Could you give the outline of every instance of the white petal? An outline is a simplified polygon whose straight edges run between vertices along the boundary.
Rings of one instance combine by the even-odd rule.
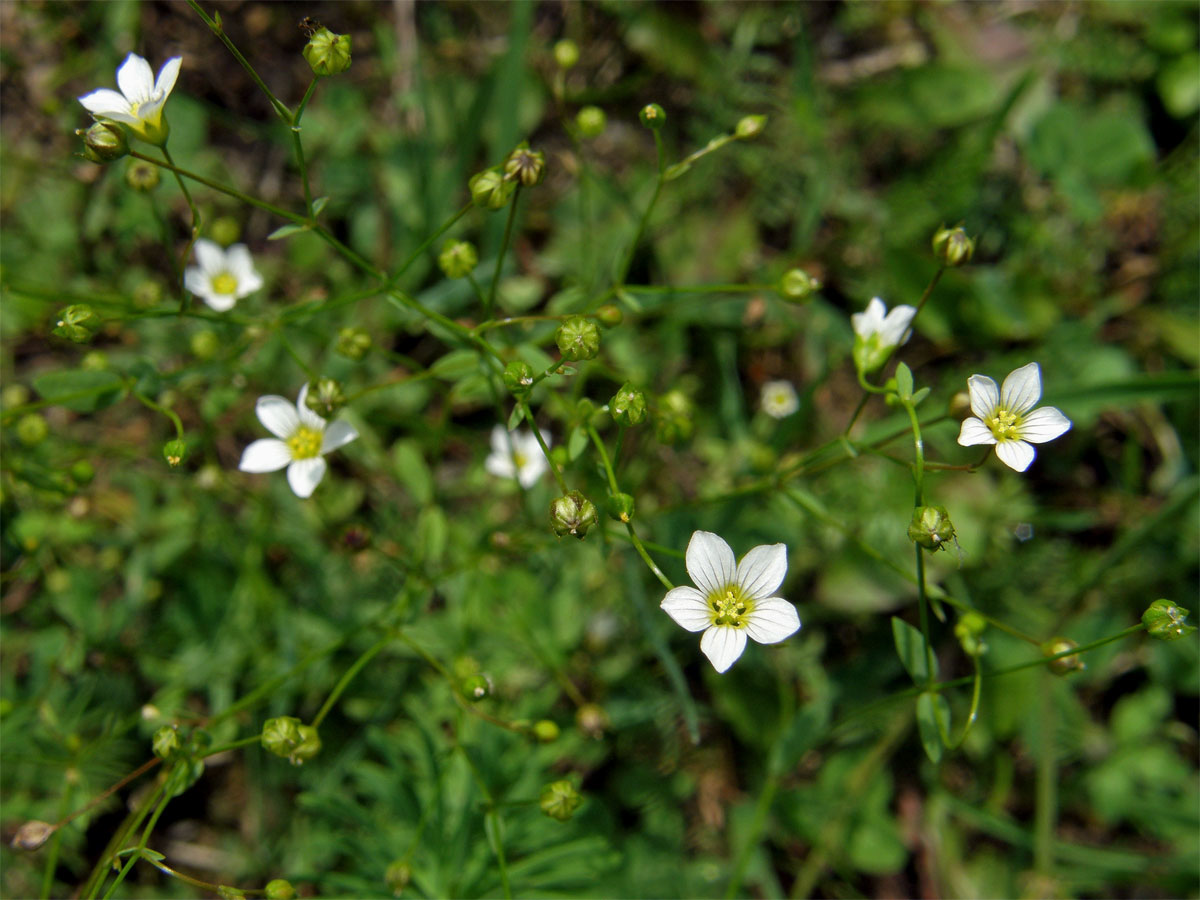
[[[724,673],[740,656],[745,649],[747,638],[744,630],[726,626],[712,626],[703,635],[701,641],[701,649],[709,659],[718,673]]]
[[[872,298],[864,312],[853,314],[851,318],[853,328],[856,334],[864,339],[868,338],[872,335],[878,333],[883,324],[886,312],[886,307],[879,297]]]
[[[228,267],[224,250],[216,242],[203,238],[199,238],[194,245],[194,251],[197,262],[201,270],[210,277],[218,275],[226,271]]]
[[[518,471],[517,476],[520,483],[526,489],[530,488],[538,482],[542,476],[548,469],[548,464],[541,450],[538,448],[533,451],[534,455],[525,456],[526,462]]]
[[[155,97],[161,96],[164,101],[171,92],[176,82],[181,67],[182,57],[174,57],[167,60],[160,69],[153,90]]]
[[[198,295],[206,295],[210,289],[210,283],[209,279],[199,267],[189,267],[185,270],[184,277],[184,283],[185,289],[191,293]]]
[[[968,377],[968,386],[971,408],[975,415],[981,419],[989,418],[994,412],[999,400],[999,392],[995,381],[989,377],[977,374]]]
[[[797,611],[792,604],[782,598],[772,597],[757,602],[754,609],[747,618],[746,630],[750,638],[762,644],[770,644],[780,642],[795,633],[801,625]]]
[[[131,52],[116,72],[116,78],[119,89],[131,103],[142,103],[149,99],[154,89],[154,75],[148,62],[143,58]]]
[[[687,570],[695,585],[706,595],[723,590],[733,582],[736,570],[734,555],[727,543],[716,534],[704,531],[697,531],[692,534],[686,553],[685,561]]]
[[[1006,410],[1019,416],[1032,409],[1040,398],[1042,389],[1039,363],[1033,362],[1013,371],[1006,377],[1001,390],[1000,403]]]
[[[1015,471],[1024,472],[1032,462],[1035,456],[1035,450],[1032,445],[1024,441],[1005,441],[996,444],[996,453],[999,459]]]
[[[957,441],[960,446],[971,446],[983,444],[996,444],[996,438],[988,427],[978,418],[971,417],[963,420]]]
[[[320,452],[323,455],[341,447],[359,437],[358,432],[351,424],[343,420],[339,420],[330,424],[326,429],[323,435],[322,444]]]
[[[105,88],[96,90],[77,98],[80,103],[90,112],[96,115],[109,116],[114,113],[119,113],[129,117],[131,108],[127,99],[119,93],[113,90]]]
[[[326,426],[326,420],[310,409],[306,404],[306,400],[309,384],[305,382],[298,395],[296,410],[299,420],[304,426],[317,431],[323,431]]]
[[[760,545],[750,550],[737,565],[736,578],[749,599],[755,600],[771,596],[781,586],[787,570],[787,553],[785,544],[779,543],[771,545]]]
[[[322,479],[326,470],[326,463],[321,457],[314,457],[298,460],[294,460],[288,468],[287,475],[290,486],[297,497],[308,498]]]
[[[1058,409],[1051,407],[1041,407],[1027,414],[1022,420],[1020,426],[1020,434],[1022,439],[1033,443],[1043,443],[1054,439],[1063,434],[1072,427],[1072,423]]]
[[[515,478],[517,473],[511,458],[507,453],[496,453],[494,452],[487,457],[485,461],[485,469],[488,473],[501,478]]]
[[[225,255],[228,270],[236,279],[238,283],[238,294],[239,298],[248,294],[261,287],[262,281],[254,267],[253,260],[248,248],[243,244],[236,244],[228,248]]]
[[[503,426],[498,424],[493,427],[491,434],[491,447],[493,455],[511,455],[510,444],[508,433]]]
[[[236,300],[233,295],[223,294],[213,291],[199,292],[199,295],[209,307],[215,311],[222,312],[228,311],[235,306]]]
[[[693,632],[700,631],[712,625],[712,611],[706,602],[703,594],[692,586],[683,586],[672,589],[667,594],[659,606],[678,624],[687,630]]]
[[[911,336],[911,324],[917,312],[916,307],[901,305],[894,308],[885,318],[880,331],[881,343],[886,346],[897,346],[906,343]]]
[[[256,406],[256,414],[262,425],[278,438],[285,439],[292,437],[299,426],[300,422],[295,406],[285,398],[277,395],[267,395],[258,399]]]
[[[238,467],[242,471],[253,473],[261,473],[277,471],[292,462],[292,455],[290,449],[283,441],[272,438],[256,440],[246,447]]]

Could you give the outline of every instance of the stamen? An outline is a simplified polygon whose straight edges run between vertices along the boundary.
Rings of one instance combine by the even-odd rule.
[[[1018,417],[1008,410],[998,407],[986,422],[994,437],[999,441],[1019,439],[1019,426]]]
[[[301,425],[292,436],[285,441],[291,452],[293,459],[305,459],[315,457],[319,455],[322,442],[322,432]]]

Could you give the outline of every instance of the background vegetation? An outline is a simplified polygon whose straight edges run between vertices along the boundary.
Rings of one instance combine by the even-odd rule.
[[[321,219],[354,250],[391,271],[468,200],[467,179],[526,139],[548,156],[547,181],[522,195],[499,298],[504,313],[554,315],[597,308],[655,186],[655,144],[636,111],[661,103],[668,160],[677,161],[753,112],[769,116],[763,136],[709,154],[664,189],[631,265],[621,325],[604,329],[601,357],[534,393],[536,420],[565,448],[584,396],[602,406],[624,380],[689,401],[680,435],[645,425],[626,432],[617,468],[641,533],[672,581],[686,581],[680,554],[694,529],[718,531],[739,553],[783,540],[802,631],[780,647],[754,646],[722,677],[658,608],[662,590],[611,520],[581,542],[554,537],[544,512],[557,491],[548,477],[528,493],[483,471],[496,414],[486,379],[443,330],[371,290],[374,284],[310,233],[267,242],[282,220],[193,185],[205,223],[248,242],[267,285],[227,316],[180,310],[175,260],[186,246],[191,213],[171,178],[147,196],[125,186],[125,160],[104,168],[72,158],[88,118],[74,98],[105,85],[127,52],[185,61],[167,110],[177,163],[291,210],[304,208],[290,135],[251,80],[185,3],[0,3],[2,33],[3,631],[0,694],[4,836],[31,818],[56,823],[151,757],[150,735],[164,723],[207,727],[214,747],[255,736],[267,716],[312,717],[350,665],[397,621],[405,627],[348,686],[321,726],[322,752],[299,769],[251,745],[215,756],[159,819],[148,845],[194,878],[252,889],[284,876],[305,896],[391,896],[404,861],[410,896],[1104,896],[1195,896],[1198,892],[1197,643],[1131,636],[1086,653],[1086,669],[1061,678],[1042,666],[985,680],[979,718],[961,749],[931,763],[914,726],[912,687],[893,646],[892,615],[916,623],[904,440],[771,489],[746,489],[842,431],[858,401],[848,318],[873,296],[913,305],[936,269],[928,241],[939,224],[962,222],[979,241],[974,264],[944,276],[902,357],[933,392],[922,412],[937,415],[975,371],[997,377],[1037,359],[1049,401],[1075,422],[1022,476],[996,464],[933,476],[930,491],[952,514],[962,548],[929,561],[940,587],[1039,641],[1062,635],[1084,645],[1134,626],[1151,600],[1197,597],[1198,38],[1195,3],[207,3],[270,87],[294,107],[311,79],[298,22],[306,15],[354,38],[351,70],[320,82],[302,128],[315,193],[330,197]],[[241,449],[263,433],[252,412],[258,395],[296,393],[309,368],[344,381],[361,439],[339,452],[311,501],[297,500],[283,478],[237,472]],[[150,773],[73,820],[36,853],[2,850],[4,896],[67,895],[85,883],[129,810],[145,800]],[[175,471],[160,456],[172,423],[123,390],[55,404],[53,372],[112,372],[181,417],[190,453]],[[398,285],[422,304],[470,327],[482,316],[469,285],[438,273],[434,246]],[[469,713],[454,701],[458,679],[479,672],[495,687],[474,709],[505,723],[551,719],[562,733],[547,744]],[[479,244],[481,281],[492,275],[507,214],[471,210],[450,233]],[[501,352],[552,362],[554,321],[488,332]],[[139,897],[212,895],[139,863],[118,890]],[[51,336],[61,308],[88,302],[105,322],[90,345]],[[990,628],[985,673],[1039,659],[1038,647]],[[538,811],[543,784],[572,778],[585,802],[565,824]],[[801,410],[779,423],[758,411],[759,388],[771,378],[795,383]],[[769,286],[795,265],[821,277],[825,288],[806,305],[788,304]],[[951,621],[932,624],[943,679],[971,674]],[[600,502],[606,483],[591,448],[567,461],[566,480]],[[926,430],[930,458],[968,464],[954,417]],[[875,399],[854,434],[862,444],[905,428],[904,417]],[[339,328],[366,329],[375,345],[359,363],[335,352]],[[578,140],[573,117],[587,103],[608,113],[603,135]],[[579,44],[580,63],[563,73],[551,49],[564,36]],[[961,724],[970,690],[946,693]],[[693,294],[691,284],[752,286]]]

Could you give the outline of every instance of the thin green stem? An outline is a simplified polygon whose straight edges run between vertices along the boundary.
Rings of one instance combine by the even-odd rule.
[[[245,203],[262,209],[296,224],[303,225],[310,224],[307,218],[280,208],[228,186],[219,183],[198,174],[131,149],[129,155],[173,172],[176,176],[191,180]]]
[[[388,287],[392,286],[423,253],[440,237],[462,218],[469,211],[473,208],[473,204],[469,202],[452,216],[414,250],[388,279]]]
[[[1057,793],[1056,789],[1057,769],[1055,738],[1055,721],[1053,692],[1049,672],[1043,672],[1041,688],[1038,692],[1038,735],[1036,785],[1036,801],[1034,831],[1034,871],[1044,877],[1052,877],[1054,870],[1054,849],[1055,825],[1057,818]]]
[[[484,318],[490,318],[494,306],[497,289],[505,258],[511,238],[516,216],[518,203],[521,195],[521,184],[517,183],[511,202],[500,249],[496,261],[490,286],[484,309]]]
[[[656,146],[658,150],[659,166],[659,173],[657,177],[653,194],[641,217],[633,239],[628,249],[624,255],[614,283],[618,287],[622,287],[632,264],[636,250],[642,239],[648,223],[650,215],[660,196],[663,187],[665,183],[662,171],[662,151],[661,140],[655,131]]]
[[[529,425],[543,453],[551,472],[563,493],[568,493],[569,489],[559,468],[552,459],[550,451],[542,435],[533,418],[532,412],[526,403],[519,402],[524,417]]]
[[[171,167],[181,191],[189,207],[192,220],[189,238],[181,257],[179,265],[175,269],[177,274],[184,271],[194,245],[199,236],[201,228],[201,216],[185,183],[170,154],[165,141],[160,148],[167,165]],[[181,286],[180,299],[180,313],[186,309],[188,296],[186,291]]]
[[[331,710],[338,699],[361,669],[376,655],[394,640],[394,636],[389,634],[362,653],[359,657],[347,670],[331,691],[328,697],[311,722],[312,728],[319,728],[321,723]]]
[[[43,870],[43,877],[40,897],[44,900],[48,899],[53,888],[54,874],[56,870],[61,849],[62,838],[61,825],[69,810],[72,785],[71,781],[66,781],[63,792],[60,798],[57,816],[58,823],[55,827],[48,851]]]
[[[933,654],[928,612],[929,602],[926,592],[924,550],[919,545],[915,545],[918,598],[920,626],[924,641],[926,657],[927,679],[927,686],[932,687],[936,678],[935,660]]]
[[[610,489],[614,495],[620,492],[613,468],[605,447],[594,426],[589,422],[586,426],[587,432],[597,450],[606,473]]]
[[[184,431],[180,417],[173,411],[151,400],[136,390],[132,390],[134,397],[149,408],[158,412],[168,417],[172,422],[175,428],[176,433],[176,437],[179,441],[184,439]]]
[[[292,138],[297,164],[302,180],[306,214],[310,219],[314,219],[313,203],[308,169],[303,149],[299,124],[293,124],[289,129]]]
[[[646,565],[668,591],[673,590],[675,586],[665,575],[650,556],[641,540],[637,535],[632,523],[628,521],[625,525],[631,542]]]
[[[157,806],[143,830],[141,837],[136,847],[137,851],[144,850],[158,820],[170,802],[172,798],[166,795],[165,788],[171,773],[167,773],[158,787],[157,794]],[[113,883],[104,895],[104,900],[109,900],[128,873],[136,863],[140,854],[136,852],[131,854],[129,858],[118,874]],[[176,763],[179,765],[187,763]]]
[[[316,87],[320,80],[320,76],[314,76],[293,116],[292,124],[293,128],[298,129],[301,123],[301,120],[309,102],[313,95]]]
[[[187,0],[188,4],[202,19],[209,28],[230,51],[266,96],[277,114],[290,126],[293,122],[293,117],[288,107],[279,100],[267,86],[250,63],[245,58],[225,33],[221,24],[209,17],[201,8],[196,0]]]

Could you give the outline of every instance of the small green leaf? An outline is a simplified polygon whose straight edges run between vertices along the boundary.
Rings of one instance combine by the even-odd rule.
[[[897,617],[892,617],[892,625],[894,640],[898,656],[916,684],[926,684],[929,680],[928,656],[924,637],[921,632]],[[936,660],[935,665],[934,677],[936,677]]]
[[[328,201],[328,196],[322,196],[313,200],[312,205],[312,215],[314,218],[322,212]]]
[[[915,407],[921,403],[929,394],[931,389],[927,386],[918,390],[913,394],[912,401],[912,405]]]
[[[572,431],[568,441],[568,457],[570,461],[576,460],[582,453],[589,443],[589,436],[584,428],[576,426]]]
[[[34,388],[42,398],[50,403],[80,412],[91,412],[116,402],[123,387],[123,380],[117,373],[107,370],[92,370],[79,369],[52,371],[33,379]]]
[[[950,722],[950,711],[946,700],[940,694],[925,692],[918,696],[916,707],[916,716],[920,738],[927,755],[934,764],[939,763],[942,757],[943,744],[942,728],[938,723],[939,716],[944,724],[944,729],[948,731]]]
[[[905,363],[901,362],[897,367],[895,375],[896,385],[896,390],[901,400],[907,403],[911,403],[913,396],[913,379],[911,371]]]
[[[616,297],[633,311],[639,313],[643,312],[643,306],[631,293],[620,287],[616,292]]]
[[[523,404],[517,403],[509,417],[507,425],[507,430],[512,431],[516,429],[524,417],[524,409]]]
[[[463,349],[451,352],[440,358],[430,367],[430,371],[437,377],[449,381],[455,381],[476,373],[479,367],[479,358],[476,351]]]
[[[422,505],[430,503],[433,496],[433,479],[429,467],[415,442],[408,440],[398,441],[393,450],[393,461],[398,479],[416,502]]]
[[[305,232],[310,230],[309,226],[291,223],[277,229],[267,236],[267,240],[277,240],[289,237],[295,234]]]

